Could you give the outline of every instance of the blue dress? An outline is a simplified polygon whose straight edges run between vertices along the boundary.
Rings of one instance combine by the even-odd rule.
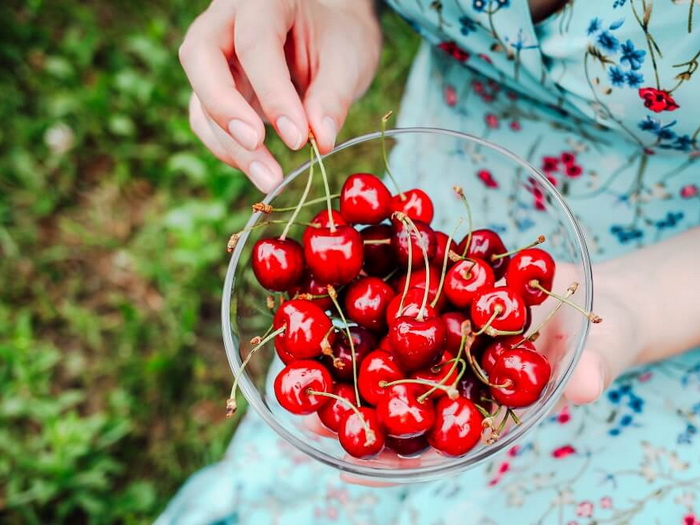
[[[532,24],[527,0],[391,0],[391,4],[425,39],[413,66],[397,125],[456,129],[494,141],[536,165],[565,196],[584,229],[594,262],[618,256],[699,225],[700,221],[700,97],[700,28],[693,24],[694,0],[576,0],[538,24]],[[564,407],[539,426],[525,442],[496,457],[492,462],[454,477],[420,485],[374,488],[344,484],[338,473],[295,450],[265,426],[253,413],[246,416],[222,461],[199,472],[184,485],[157,522],[161,524],[239,523],[254,524],[409,524],[612,523],[700,525],[700,352],[694,351],[664,362],[639,368],[618,379],[594,405]],[[504,235],[543,232],[539,219],[543,196],[536,186],[515,193],[487,164],[471,175],[479,179],[480,199],[508,191],[514,195],[508,222],[490,225]],[[468,155],[478,163],[478,151],[456,150],[452,158],[432,157],[417,144],[398,154],[407,165],[406,186],[439,173],[439,163]]]

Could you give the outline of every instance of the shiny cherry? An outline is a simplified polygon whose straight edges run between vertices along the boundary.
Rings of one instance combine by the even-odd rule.
[[[440,383],[446,387],[450,387],[456,383],[460,369],[459,365],[453,368],[453,360],[455,356],[448,352],[444,352],[437,363],[428,368],[423,369],[413,372],[410,376],[411,379],[416,379],[434,383]],[[446,390],[439,388],[433,391],[428,398],[435,399],[446,395]],[[431,386],[415,384],[418,395],[422,395],[432,389]]]
[[[447,257],[450,250],[461,255],[458,251],[458,246],[454,240],[449,239],[449,236],[443,232],[439,231],[435,231],[436,245],[436,254],[431,263],[437,267],[437,268],[442,269],[445,257]],[[449,258],[447,264],[449,268],[453,263]],[[449,247],[448,246],[448,240],[450,240]]]
[[[313,413],[329,401],[328,397],[311,395],[308,390],[320,392],[331,392],[333,385],[331,375],[325,367],[316,361],[306,360],[297,360],[287,365],[277,376],[274,383],[274,390],[276,398],[282,407],[294,414],[301,415]]]
[[[300,244],[293,239],[266,238],[258,240],[254,245],[252,250],[251,261],[253,272],[259,283],[268,290],[282,292],[288,290],[297,284],[301,278],[304,270],[303,250]]]
[[[519,294],[508,287],[502,286],[483,291],[474,298],[470,311],[474,329],[478,330],[484,327],[490,322],[489,329],[485,330],[487,334],[496,334],[500,332],[522,332],[528,320],[528,309],[524,301]]]
[[[493,287],[495,283],[495,277],[492,269],[485,261],[478,259],[471,260],[462,260],[457,263],[447,272],[444,285],[444,293],[451,304],[460,309],[465,309],[470,306],[475,296],[482,291]]]
[[[353,410],[347,404],[335,399],[329,398],[327,402],[318,411],[318,415],[323,425],[333,432],[337,432],[342,418]],[[336,383],[333,387],[332,393],[344,399],[354,406],[356,404],[354,389],[351,385],[343,383]]]
[[[344,304],[347,317],[361,326],[374,330],[380,330],[386,326],[386,311],[392,299],[396,295],[393,288],[382,280],[376,277],[365,277],[356,281],[349,286],[345,294]]]
[[[386,315],[387,325],[392,325],[399,316],[415,317],[418,315],[422,305],[424,296],[424,289],[416,288],[409,288],[403,302],[403,307],[401,312],[399,312],[403,290],[399,291],[390,302],[386,311]],[[422,309],[424,318],[431,318],[437,316],[437,312],[428,304]]]
[[[429,448],[429,447],[425,434],[409,438],[399,438],[388,436],[387,435],[385,443],[386,447],[402,457],[416,457]]]
[[[424,434],[432,427],[435,417],[433,403],[430,399],[421,403],[417,399],[420,394],[415,384],[397,384],[386,388],[385,393],[380,398],[376,406],[377,415],[381,426],[388,436],[403,438],[413,437]]]
[[[445,327],[445,350],[456,354],[460,348],[463,335],[462,330],[463,323],[468,320],[468,317],[464,314],[460,312],[449,312],[442,315],[441,318]]]
[[[536,281],[545,289],[551,291],[555,272],[555,262],[549,253],[539,248],[528,248],[513,255],[505,274],[507,285],[520,294],[528,305],[539,305],[549,296],[531,285],[532,280]]]
[[[428,305],[432,303],[438,291],[441,275],[440,270],[433,266],[430,266],[427,273],[424,268],[412,271],[409,283],[409,288],[417,288],[424,292],[426,283],[426,272],[428,275],[429,286]],[[397,279],[394,286],[398,293],[403,293],[407,276],[404,274]],[[446,305],[447,299],[442,293],[435,307],[437,310],[441,310]]]
[[[350,224],[377,224],[386,219],[391,212],[392,195],[381,180],[374,175],[367,173],[356,173],[348,177],[345,181],[340,192],[339,203],[341,215]]]
[[[336,337],[331,347],[332,351],[332,355],[322,355],[322,361],[330,371],[334,378],[340,381],[352,382],[353,378],[352,351],[345,330],[341,330]],[[362,361],[366,355],[375,350],[377,343],[375,336],[369,331],[364,328],[352,325],[349,329],[354,345],[357,369],[359,370]]]
[[[295,356],[288,352],[280,345],[276,343],[275,348],[277,354],[282,362],[287,365],[298,359]]]
[[[436,414],[434,426],[428,434],[428,441],[431,446],[444,455],[455,457],[463,456],[476,446],[481,438],[483,417],[472,401],[462,397],[454,399],[444,397],[437,401],[435,409]]]
[[[412,189],[396,195],[392,198],[391,209],[392,212],[403,212],[410,218],[415,221],[420,221],[429,225],[432,220],[434,215],[434,207],[431,199],[425,192],[419,189]]]
[[[378,454],[384,447],[385,439],[385,435],[379,424],[375,409],[367,407],[362,407],[358,408],[360,415],[352,410],[342,418],[338,430],[338,437],[340,444],[344,450],[354,457],[360,459],[368,459]],[[370,439],[368,439],[367,432],[368,428],[372,434]]]
[[[443,348],[445,337],[445,330],[442,321],[439,317],[426,318],[422,320],[404,315],[396,319],[389,329],[390,340],[394,350],[394,355],[399,366],[407,373],[413,371],[430,366],[437,360]]]
[[[459,395],[478,404],[483,403],[483,398],[487,397],[488,393],[488,388],[483,381],[476,377],[476,376],[470,368],[467,368],[458,383],[457,388]]]
[[[284,303],[277,311],[273,319],[273,328],[276,330],[286,325],[286,330],[275,337],[275,346],[296,359],[308,359],[321,355],[323,339],[328,337],[328,342],[332,343],[334,336],[330,319],[320,307],[309,301],[297,299],[293,299]]]
[[[540,353],[531,349],[518,347],[513,349],[504,351],[493,366],[489,378],[490,383],[498,386],[490,387],[491,394],[495,401],[504,406],[512,408],[519,408],[529,406],[539,399],[551,376],[551,367],[546,357]]]
[[[491,374],[491,371],[495,363],[503,352],[514,348],[516,344],[520,347],[532,350],[536,350],[534,344],[528,340],[523,340],[522,334],[510,336],[500,337],[495,340],[485,348],[481,356],[480,363],[482,368],[487,374]]]
[[[364,243],[364,254],[363,269],[369,276],[386,277],[396,266],[394,250],[390,244],[378,244]],[[391,226],[387,224],[380,224],[365,228],[360,231],[363,241],[370,241],[390,239],[392,232]]]
[[[337,285],[347,284],[356,278],[362,268],[363,252],[363,242],[360,233],[351,226],[338,226],[334,232],[329,228],[315,228],[304,240],[304,256],[310,272],[319,283]]]
[[[328,291],[326,286],[320,283],[310,274],[306,273],[301,279],[298,285],[289,290],[289,294],[292,298],[300,294],[307,294],[320,297],[309,299],[308,300],[321,308],[325,311],[333,309],[333,303],[328,295]]]
[[[478,229],[472,231],[471,239],[466,256],[470,258],[476,258],[484,260],[492,267],[496,280],[500,280],[503,276],[509,263],[510,257],[506,256],[493,260],[491,256],[502,254],[508,252],[500,236],[492,230],[488,229]],[[466,236],[459,244],[456,251],[459,255],[463,254],[469,236]]]
[[[316,214],[309,223],[314,225],[316,227],[307,227],[302,234],[302,245],[307,244],[307,237],[317,228],[329,228],[331,223],[330,224],[329,215],[327,209],[323,209]],[[341,214],[338,210],[333,209],[330,215],[333,219],[335,226],[340,226],[347,225],[347,223]]]
[[[403,222],[396,220],[392,220],[392,228],[391,245],[394,250],[398,264],[403,267],[407,267],[409,258],[409,241],[411,245],[412,267],[416,270],[425,266],[424,262],[423,249],[427,252],[429,262],[435,255],[437,247],[434,232],[426,223],[419,221],[414,221],[415,228],[419,234],[409,225]]]
[[[386,390],[380,383],[389,382],[404,378],[404,374],[395,362],[391,354],[381,350],[377,350],[367,355],[360,365],[358,376],[358,387],[362,398],[370,404],[375,405]]]

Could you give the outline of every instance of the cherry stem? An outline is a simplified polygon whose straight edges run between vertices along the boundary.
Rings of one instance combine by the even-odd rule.
[[[558,311],[563,305],[563,301],[559,301],[557,304],[539,324],[531,331],[530,335],[524,336],[513,348],[517,347],[527,340],[533,341],[539,333],[539,332],[550,320]],[[568,298],[573,295],[576,291],[578,287],[578,283],[574,281],[569,287],[563,297]]]
[[[524,250],[529,249],[544,243],[546,239],[544,235],[540,235],[535,241],[527,245],[513,250],[498,254],[492,254],[490,258],[492,262],[502,258],[504,258]]]
[[[485,325],[481,327],[481,329],[476,332],[475,335],[480,335],[487,331],[491,326],[494,320],[502,313],[502,309],[500,305],[496,305],[493,312],[491,316]]]
[[[471,329],[471,323],[468,321],[464,321],[461,326],[462,336],[459,349],[450,370],[443,378],[439,384],[443,384],[446,379],[452,375],[457,366],[458,361],[461,361],[461,356],[467,346],[467,344],[470,349],[475,337]],[[435,389],[431,389],[421,396],[427,398]],[[455,382],[454,389],[462,374],[460,374]]]
[[[505,383],[501,384],[496,384],[489,382],[488,375],[479,364],[471,352],[471,344],[466,350],[467,359],[470,366],[472,370],[479,380],[488,386],[494,388],[505,388],[511,385],[512,381],[508,379]]]
[[[306,393],[310,395],[326,397],[342,403],[346,405],[350,409],[359,417],[366,432],[366,438],[365,445],[368,446],[374,443],[376,439],[374,432],[370,429],[363,416],[356,406],[346,399],[333,393],[312,390],[307,388]]]
[[[410,284],[412,272],[412,262],[413,258],[412,249],[412,244],[410,240],[410,236],[409,234],[408,251],[408,257],[407,272],[406,272],[404,288],[399,305],[399,307],[395,316],[397,318],[402,315],[404,306],[404,302],[410,287]]]
[[[461,257],[466,257],[471,243],[473,227],[471,208],[468,200],[464,194],[463,188],[459,186],[453,186],[453,189],[463,203],[465,207],[467,215],[468,221],[468,229],[469,229],[463,252]]]
[[[430,393],[436,390],[442,390],[452,399],[456,398],[459,395],[454,386],[449,387],[444,385],[445,384],[421,379],[400,379],[391,382],[381,381],[379,382],[379,386],[383,388],[387,388],[392,386],[404,384],[417,384],[431,387]],[[416,399],[418,402],[423,403],[427,397],[424,393]]]
[[[411,245],[411,233],[415,233],[416,240],[421,250],[423,256],[425,268],[425,288],[422,302],[415,320],[424,321],[424,315],[429,296],[430,288],[430,283],[429,260],[426,247],[421,235],[414,223],[408,216],[401,212],[395,212],[393,215],[403,223],[411,228],[412,232],[409,232],[408,247],[409,245],[409,263],[412,258]],[[407,275],[406,285],[410,280],[410,276]]]
[[[368,239],[362,242],[366,245],[386,245],[391,243],[391,239],[387,238],[388,239]]]
[[[265,226],[277,224],[283,224],[287,225],[292,224],[286,220],[270,220],[257,223],[231,235],[227,243],[227,250],[230,254],[236,246],[241,236],[242,235],[255,229]],[[297,225],[318,228],[320,225],[306,222],[293,222]]]
[[[260,212],[266,214],[287,212],[295,210],[298,206],[284,207],[276,208],[271,206],[271,205],[259,202],[252,205],[253,211]],[[319,198],[308,200],[301,205],[302,207],[306,207],[326,201],[326,196]],[[331,199],[336,199],[341,195],[337,194],[331,195]],[[312,167],[310,165],[310,170]]]
[[[516,425],[520,425],[523,423],[522,422],[512,409],[508,408],[507,411],[507,415],[508,413]]]
[[[464,220],[460,217],[454,227],[447,240],[445,248],[445,254],[443,262],[439,284],[434,299],[431,303],[431,307],[435,308],[440,297],[442,292],[446,275],[447,268],[448,256],[450,250],[450,246],[453,238],[457,230],[463,221]]]
[[[306,185],[301,197],[293,213],[290,218],[288,223],[279,238],[281,240],[285,240],[289,230],[296,219],[302,208],[307,198],[312,185],[313,178],[314,172],[313,151],[311,151],[309,169],[309,173]]]
[[[269,341],[286,330],[286,324],[262,338],[254,338],[253,341],[257,341],[256,345],[252,348],[242,363],[238,372],[236,373],[230,395],[226,404],[226,417],[231,418],[234,414],[237,408],[235,396],[239,381],[240,378],[245,368],[254,354]]]
[[[589,312],[582,308],[565,297],[548,290],[541,285],[538,280],[534,279],[529,282],[530,286],[544,293],[549,296],[554,298],[570,306],[588,318],[593,323],[600,323],[603,319],[593,312]]]
[[[337,299],[337,293],[335,289],[332,285],[328,285],[327,288],[329,296],[337,310],[342,320],[351,351],[353,374],[353,384],[357,406],[361,406],[361,402],[359,393],[357,375],[357,363],[356,352],[353,338],[348,326],[348,323]]]
[[[309,133],[309,140],[312,146],[313,150],[317,157],[323,180],[325,191],[327,204],[329,225],[331,233],[336,232],[336,227],[332,212],[331,195],[329,187],[328,179],[322,159],[313,133]]]
[[[381,279],[385,282],[389,281],[399,270],[399,269],[400,268],[396,267],[384,277]]]
[[[382,117],[381,122],[381,141],[382,153],[386,171],[388,176],[392,182],[395,187],[398,194],[399,194],[402,201],[406,200],[405,195],[401,191],[399,186],[390,168],[387,154],[385,133],[386,131],[386,125],[389,118],[394,114],[390,110],[387,114]]]

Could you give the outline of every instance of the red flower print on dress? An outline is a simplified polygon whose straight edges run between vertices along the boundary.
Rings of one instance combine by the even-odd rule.
[[[581,517],[585,517],[587,518],[592,516],[593,512],[594,504],[590,501],[583,501],[578,505],[577,510],[577,515]]]
[[[644,106],[652,111],[658,113],[664,111],[673,111],[679,108],[679,106],[672,97],[670,93],[664,90],[648,87],[646,88],[640,88],[638,92],[640,97],[644,100]]]
[[[606,497],[601,498],[600,503],[601,508],[607,509],[612,507],[612,500],[611,498],[606,496]]]
[[[491,58],[487,55],[483,53],[477,55],[478,57],[489,64],[492,64],[492,62]]]
[[[556,419],[559,424],[564,424],[568,423],[571,419],[570,411],[568,405],[565,405],[558,414]]]
[[[514,131],[520,131],[521,129],[521,125],[519,121],[515,120],[510,122],[510,129]]]
[[[683,517],[683,525],[700,525],[700,520],[697,519],[694,514],[690,513],[692,514],[688,514]]]
[[[570,164],[572,165],[567,165],[565,169],[565,174],[567,177],[574,178],[580,177],[583,171],[580,165],[576,164]]]
[[[562,153],[560,157],[562,162],[567,166],[572,165],[576,162],[576,155],[570,152],[562,152]]]
[[[570,445],[565,445],[556,449],[552,452],[552,456],[556,459],[562,459],[568,456],[576,453],[576,449]]]
[[[493,176],[489,170],[480,170],[477,172],[477,176],[481,181],[487,188],[494,189],[499,187],[498,183],[493,177]]]
[[[445,103],[450,107],[454,107],[457,103],[457,95],[455,87],[449,84],[445,85],[443,94]]]
[[[680,193],[681,197],[686,198],[692,198],[697,197],[699,193],[698,186],[694,184],[689,184],[681,188]]]
[[[493,114],[490,113],[485,115],[485,121],[487,126],[492,129],[497,129],[499,126],[499,120],[497,116]]]
[[[460,62],[466,62],[470,58],[470,54],[462,49],[453,41],[446,41],[441,43],[437,46],[453,58]]]
[[[542,171],[546,173],[554,171],[558,171],[560,159],[558,157],[544,156],[542,159]]]

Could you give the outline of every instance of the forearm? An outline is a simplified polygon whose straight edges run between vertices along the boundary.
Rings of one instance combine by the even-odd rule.
[[[629,297],[630,310],[637,312],[640,346],[637,365],[661,360],[700,346],[700,228],[695,228],[666,241],[644,248],[626,256],[601,264],[599,270],[600,282],[595,285],[617,287],[621,297]]]

